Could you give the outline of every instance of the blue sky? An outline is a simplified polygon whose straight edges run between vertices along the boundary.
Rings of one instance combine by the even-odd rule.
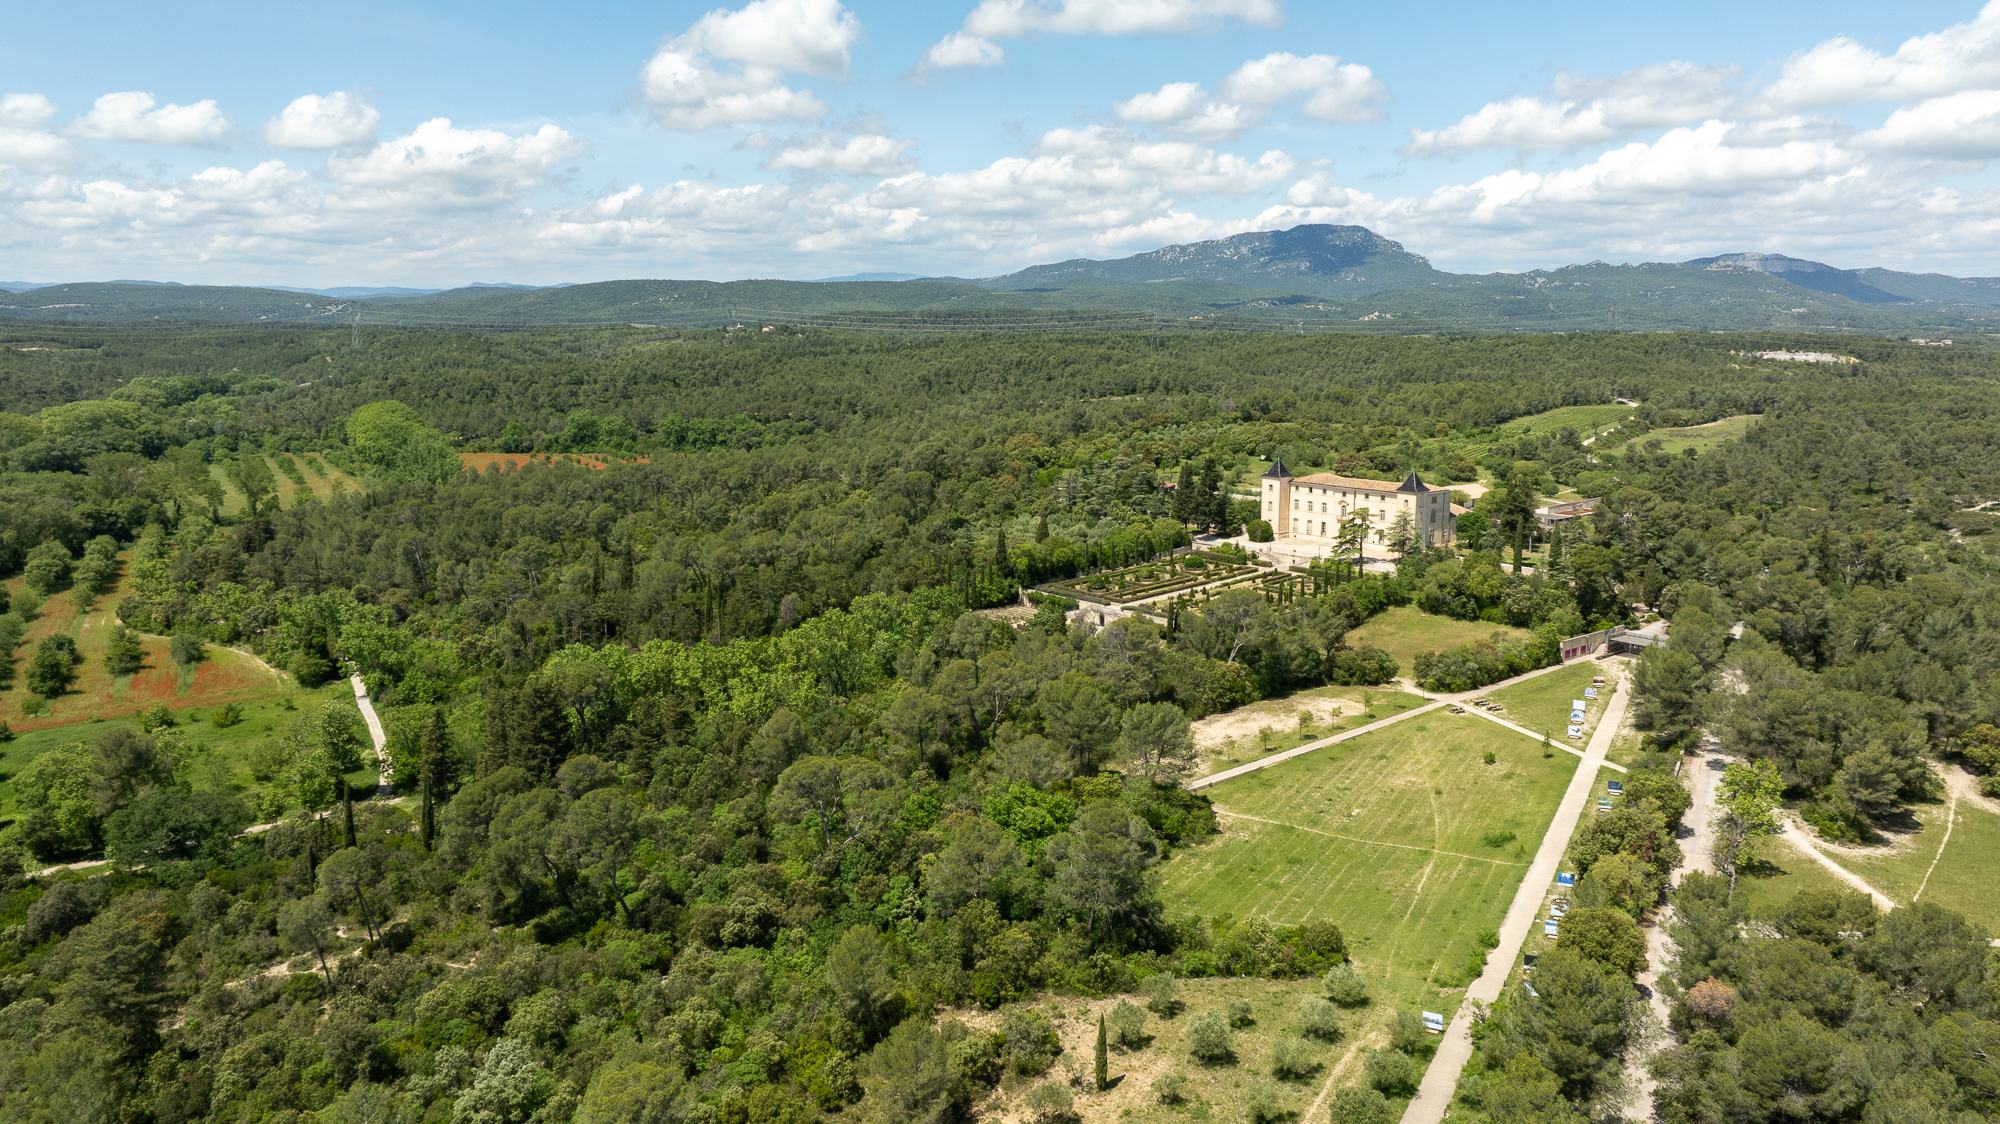
[[[2000,274],[2000,203],[1988,162],[2000,153],[2000,11],[1967,4],[1341,5],[1255,0],[965,0],[941,4],[766,0],[719,8],[693,4],[363,3],[343,5],[201,4],[12,5],[0,74],[0,280],[154,279],[214,283],[449,285],[481,280],[541,283],[631,277],[814,277],[876,270],[980,276],[1074,256],[1110,257],[1229,233],[1323,221],[1364,224],[1456,271],[1521,270],[1589,260],[1673,260],[1740,249],[1975,276]]]

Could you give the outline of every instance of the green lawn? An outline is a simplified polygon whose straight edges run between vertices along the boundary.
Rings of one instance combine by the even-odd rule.
[[[1781,836],[1758,843],[1758,859],[1740,869],[1737,888],[1738,897],[1747,915],[1754,920],[1769,920],[1797,893],[1808,890],[1827,890],[1848,891],[1852,889],[1816,860],[1800,851]]]
[[[1444,649],[1463,642],[1491,637],[1496,633],[1508,639],[1523,639],[1529,635],[1526,631],[1488,622],[1459,620],[1427,614],[1413,607],[1402,606],[1387,609],[1348,634],[1347,642],[1352,647],[1371,646],[1387,651],[1396,658],[1404,675],[1410,674],[1416,656],[1423,652]]]
[[[1450,1011],[1463,993],[1439,991],[1468,982],[1463,969],[1482,929],[1497,928],[1576,764],[1568,753],[1545,758],[1537,742],[1470,716],[1433,712],[1208,789],[1222,817],[1223,835],[1178,854],[1163,867],[1167,904],[1174,910],[1264,916],[1282,924],[1331,918],[1346,930],[1351,954],[1386,1002]],[[1484,837],[1510,832],[1514,838],[1489,847]]]
[[[1584,689],[1589,686],[1594,676],[1605,674],[1606,669],[1595,661],[1586,660],[1484,695],[1504,708],[1503,717],[1527,728],[1548,734],[1552,740],[1579,748],[1588,741],[1611,698],[1615,680],[1610,676],[1598,699],[1586,701],[1583,737],[1569,740],[1566,735],[1571,701],[1584,699]]]
[[[1959,803],[1946,841],[1947,803],[1914,805],[1909,811],[1923,826],[1914,836],[1905,836],[1893,855],[1865,858],[1830,852],[1830,857],[1899,904],[1910,902],[1922,886],[1921,900],[1946,906],[2000,935],[2000,903],[1993,890],[2000,885],[2000,816],[1968,802]]]

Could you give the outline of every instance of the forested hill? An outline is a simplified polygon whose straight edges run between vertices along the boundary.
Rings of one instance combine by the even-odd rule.
[[[1004,330],[1332,331],[1407,334],[1629,330],[1784,330],[1916,335],[1989,334],[2000,319],[2000,279],[1843,269],[1781,255],[1729,254],[1680,263],[1586,264],[1520,273],[1456,274],[1436,270],[1421,256],[1362,227],[1307,225],[1176,246],[1110,261],[1079,259],[974,281],[953,278],[839,282],[624,280],[537,289],[479,286],[413,295],[336,298],[295,291],[125,283],[60,285],[0,296],[0,323],[13,319],[122,323],[163,321],[274,325],[340,322],[403,326],[516,328],[529,326],[638,324],[660,327],[785,324],[891,333]]]
[[[1858,839],[1905,824],[1947,765],[2000,771],[2000,360],[1986,346],[1928,348],[1891,340],[1689,333],[1444,338],[1151,333],[969,334],[915,339],[813,330],[128,330],[32,324],[0,348],[0,640],[9,656],[0,826],[0,1120],[182,1124],[948,1124],[1099,1112],[1078,1005],[1144,990],[1152,1010],[1105,1002],[1130,1094],[1159,1120],[1212,1107],[1183,1104],[1177,1073],[1266,1067],[1228,1052],[1233,1021],[1284,1027],[1282,1088],[1254,1076],[1230,1122],[1269,1124],[1360,1076],[1379,1091],[1341,1089],[1338,1124],[1392,1120],[1428,1039],[1415,1011],[1451,1009],[1468,979],[1460,962],[1399,964],[1416,982],[1379,994],[1396,949],[1348,937],[1363,919],[1170,907],[1160,867],[1199,858],[1219,825],[1208,798],[1181,783],[1198,765],[1190,722],[1304,688],[1354,688],[1363,707],[1409,674],[1431,691],[1480,687],[1557,660],[1561,637],[1660,613],[1672,632],[1635,670],[1643,743],[1631,748],[1625,801],[1578,835],[1577,907],[1533,980],[1483,1015],[1480,1051],[1452,1109],[1498,1123],[1616,1116],[1646,1037],[1635,979],[1647,945],[1636,919],[1661,900],[1689,797],[1673,766],[1708,731],[1828,837]],[[1662,979],[1673,1038],[1661,1045],[1659,1101],[1685,1121],[1993,1121],[2000,978],[1987,932],[1927,900],[1886,914],[1824,890],[1777,907],[1733,891],[1729,878],[1695,880],[1677,910],[1681,956]],[[1247,565],[1236,549],[1188,549],[1197,534],[1257,521],[1233,498],[1270,456],[1296,469],[1493,486],[1441,547],[1384,526],[1394,573]],[[1017,606],[1023,588],[1242,573],[1239,585],[1095,629],[1071,624],[1066,601]],[[1355,630],[1389,608],[1418,607],[1476,639],[1427,652],[1406,668]],[[376,768],[342,675],[352,667],[387,727],[391,796],[372,799]],[[182,703],[230,654],[265,693],[198,714]],[[1534,537],[1536,498],[1576,488],[1606,503],[1545,544]],[[1366,1065],[1316,1072],[1292,1032],[1367,1050]],[[1166,1054],[1144,1029],[1202,1027],[1201,1056]],[[1857,362],[1817,365],[1756,359],[1769,348],[1842,351]],[[1482,879],[1514,879],[1524,864],[1459,855]]]

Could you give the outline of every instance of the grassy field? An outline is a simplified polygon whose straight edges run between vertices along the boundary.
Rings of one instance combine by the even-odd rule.
[[[1639,438],[1640,445],[1657,438],[1662,442],[1662,452],[1669,454],[1678,454],[1690,448],[1703,452],[1714,446],[1739,440],[1758,419],[1759,415],[1738,415],[1701,426],[1674,429],[1656,430]]]
[[[1146,1124],[1238,1124],[1245,1119],[1244,1099],[1252,1080],[1270,1079],[1272,1047],[1279,1038],[1296,1036],[1296,1011],[1301,1000],[1319,994],[1317,980],[1230,979],[1180,980],[1181,1011],[1172,1018],[1147,1017],[1147,1041],[1130,1049],[1113,1044],[1108,1055],[1109,1089],[1076,1094],[1075,1111],[1084,1122],[1128,1121]],[[1030,1077],[1009,1073],[991,1095],[975,1107],[978,1118],[991,1121],[1022,1121],[1032,1116],[1024,1102],[1025,1093],[1045,1081],[1064,1082],[1076,1074],[1088,1088],[1098,1019],[1125,999],[1144,1006],[1142,996],[1113,996],[1092,1001],[1063,995],[1013,1006],[1034,1007],[1051,1015],[1064,1049],[1046,1075]],[[1346,1013],[1340,1039],[1330,1043],[1311,1042],[1320,1067],[1308,1077],[1274,1082],[1293,1121],[1323,1121],[1328,1090],[1361,1083],[1366,1053],[1386,1043],[1385,1027],[1394,1010],[1380,1001]],[[1190,1054],[1186,1034],[1193,1017],[1207,1010],[1225,1011],[1232,1001],[1248,1001],[1254,1021],[1233,1031],[1234,1059],[1220,1064],[1203,1064]],[[1161,1105],[1151,1091],[1153,1082],[1170,1072],[1186,1079],[1186,1102],[1176,1106]],[[959,1011],[946,1014],[985,1029],[998,1029],[999,1013]],[[1318,1113],[1307,1112],[1318,1101]]]
[[[1479,931],[1497,927],[1576,765],[1568,753],[1545,758],[1537,742],[1471,716],[1433,712],[1210,788],[1225,831],[1214,840],[1178,853],[1162,870],[1169,908],[1207,914],[1261,915],[1281,924],[1328,918],[1344,926],[1351,954],[1383,1002],[1451,1011],[1462,996],[1467,958],[1479,950]]]
[[[189,673],[179,668],[169,657],[169,639],[161,636],[144,636],[145,664],[135,675],[112,677],[104,666],[120,591],[117,587],[80,612],[80,591],[72,589],[50,596],[28,628],[22,647],[16,651],[13,686],[0,693],[0,715],[17,731],[29,731],[148,709],[162,702],[175,709],[245,702],[273,697],[290,683],[249,656],[213,644],[206,647],[206,658]],[[75,638],[82,662],[76,666],[76,678],[69,692],[49,702],[47,711],[36,715],[23,714],[21,704],[28,694],[24,674],[37,644],[45,637],[63,632]],[[10,594],[18,594],[23,585],[18,578],[7,583]]]
[[[1562,407],[1539,414],[1513,419],[1494,428],[1495,437],[1511,440],[1524,434],[1539,436],[1553,433],[1565,427],[1573,428],[1586,438],[1615,427],[1622,420],[1633,415],[1633,407],[1613,403],[1608,404]]]
[[[1387,609],[1348,634],[1347,642],[1352,647],[1371,646],[1387,651],[1396,658],[1404,675],[1408,675],[1418,654],[1428,651],[1444,649],[1463,642],[1488,638],[1496,633],[1508,639],[1523,639],[1529,635],[1526,631],[1488,622],[1459,620],[1426,614],[1413,607],[1403,606]]]
[[[1594,676],[1607,674],[1603,665],[1588,659],[1515,685],[1491,692],[1485,696],[1505,708],[1502,717],[1533,730],[1546,733],[1555,741],[1579,747],[1587,741],[1610,700],[1616,681],[1611,675],[1597,700],[1586,700],[1583,737],[1569,740],[1566,735],[1571,701],[1584,699],[1584,689],[1589,686]]]
[[[1756,920],[1768,920],[1797,893],[1808,890],[1829,890],[1846,891],[1852,889],[1811,857],[1801,852],[1781,835],[1759,843],[1759,858],[1739,871],[1737,894],[1748,916]]]
[[[1391,687],[1370,688],[1329,686],[1260,701],[1196,721],[1193,729],[1202,760],[1197,776],[1218,771],[1422,705],[1423,698]],[[1304,711],[1312,717],[1302,728],[1297,717]]]
[[[72,589],[51,596],[42,606],[14,657],[15,674],[11,688],[0,692],[0,714],[18,735],[12,742],[0,743],[0,772],[9,777],[48,746],[91,741],[119,725],[136,726],[135,714],[164,703],[175,714],[205,713],[230,702],[242,707],[246,721],[225,730],[202,724],[197,735],[228,759],[242,783],[248,784],[247,752],[255,740],[275,733],[284,721],[264,715],[282,712],[285,697],[293,697],[295,706],[308,707],[352,691],[343,679],[314,692],[299,691],[294,680],[270,670],[252,656],[216,645],[207,645],[203,661],[185,672],[170,659],[168,637],[144,635],[145,665],[134,675],[112,677],[104,666],[120,590],[116,587],[85,611],[79,609],[80,591]],[[38,642],[60,632],[75,637],[81,659],[70,691],[50,701],[42,714],[24,714],[25,670]],[[10,786],[0,782],[0,814],[11,812],[13,799]],[[18,577],[6,583],[11,596],[20,594],[23,582]]]
[[[1922,887],[1921,899],[1952,909],[2000,935],[2000,902],[1993,890],[2000,882],[2000,816],[1968,801],[1960,801],[1952,813],[1947,803],[1917,805],[1910,811],[1922,827],[1912,835],[1901,836],[1893,852],[1877,857],[1860,857],[1829,851],[1831,858],[1901,905],[1913,901]],[[1950,821],[1950,839],[1945,838],[1948,817]]]
[[[338,680],[313,691],[298,690],[288,696],[241,704],[242,720],[234,726],[219,729],[206,720],[218,707],[174,708],[178,722],[193,740],[206,744],[222,767],[228,789],[250,796],[254,806],[264,786],[252,778],[249,765],[251,749],[280,735],[291,721],[329,701],[354,697],[346,680]],[[19,811],[10,781],[29,761],[49,748],[70,744],[89,745],[111,731],[123,728],[138,730],[138,722],[128,714],[97,721],[37,729],[0,744],[0,817],[11,817]],[[351,786],[370,789],[377,782],[372,753],[364,744],[366,767],[347,775]],[[287,697],[295,709],[286,709]]]

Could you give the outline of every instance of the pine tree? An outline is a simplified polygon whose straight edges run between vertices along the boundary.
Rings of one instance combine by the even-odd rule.
[[[1095,1046],[1095,1068],[1094,1072],[1096,1089],[1101,1092],[1108,1088],[1108,1066],[1107,1035],[1104,1015],[1100,1012],[1100,1017]]]
[[[1177,521],[1184,523],[1192,522],[1195,516],[1196,485],[1192,461],[1182,460],[1175,488],[1175,493],[1170,505],[1170,516]]]
[[[449,730],[441,707],[433,707],[430,721],[419,739],[422,806],[420,822],[423,842],[427,849],[433,844],[436,834],[436,805],[439,800],[447,797],[455,781],[455,762]]]

